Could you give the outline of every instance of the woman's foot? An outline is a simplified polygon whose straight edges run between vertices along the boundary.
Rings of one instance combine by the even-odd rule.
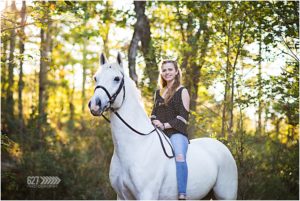
[[[178,196],[178,200],[186,200],[186,194],[180,193]]]

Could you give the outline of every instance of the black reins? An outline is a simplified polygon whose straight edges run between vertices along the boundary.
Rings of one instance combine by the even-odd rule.
[[[109,99],[109,106],[104,109],[104,111],[107,111],[109,109],[116,114],[117,117],[130,129],[136,133],[140,135],[145,136],[150,134],[156,131],[157,135],[158,135],[162,148],[166,157],[170,158],[174,158],[175,155],[174,152],[173,148],[166,136],[161,129],[158,128],[154,126],[154,129],[147,133],[142,133],[135,129],[131,126],[121,117],[119,113],[112,108],[111,107],[111,106],[114,102],[121,91],[123,87],[124,92],[123,95],[123,101],[124,103],[125,95],[124,74],[122,72],[122,79],[120,84],[116,92],[111,96],[110,94],[104,86],[99,85],[95,87],[94,91],[96,91],[96,89],[101,89],[105,92]],[[163,143],[162,137],[161,136],[158,131],[158,129],[159,129],[165,139],[171,148],[172,154],[173,155],[168,155],[168,154]],[[101,115],[106,121],[110,123],[110,120],[102,113]]]

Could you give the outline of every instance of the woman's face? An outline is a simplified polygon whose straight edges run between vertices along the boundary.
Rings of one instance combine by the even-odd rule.
[[[178,71],[176,71],[174,64],[170,62],[171,63],[166,63],[162,65],[161,72],[162,78],[167,82],[173,81],[175,78],[175,77],[178,73]]]

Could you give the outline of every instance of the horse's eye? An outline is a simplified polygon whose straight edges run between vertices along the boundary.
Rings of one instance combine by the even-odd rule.
[[[114,81],[119,82],[120,81],[120,77],[116,76],[114,79]]]
[[[96,76],[95,78],[94,76],[94,81],[97,82]]]

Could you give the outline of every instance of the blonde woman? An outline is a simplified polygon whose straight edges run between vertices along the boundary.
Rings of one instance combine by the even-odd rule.
[[[155,101],[153,109],[151,116],[151,120],[154,125],[159,128],[162,129],[169,138],[174,148],[176,165],[176,173],[178,189],[178,200],[186,200],[186,192],[188,173],[188,169],[186,161],[186,155],[188,147],[189,142],[188,135],[186,131],[189,113],[190,98],[187,89],[181,85],[181,72],[178,66],[176,61],[171,60],[167,60],[162,62],[159,78],[160,89],[156,91],[154,99]]]

